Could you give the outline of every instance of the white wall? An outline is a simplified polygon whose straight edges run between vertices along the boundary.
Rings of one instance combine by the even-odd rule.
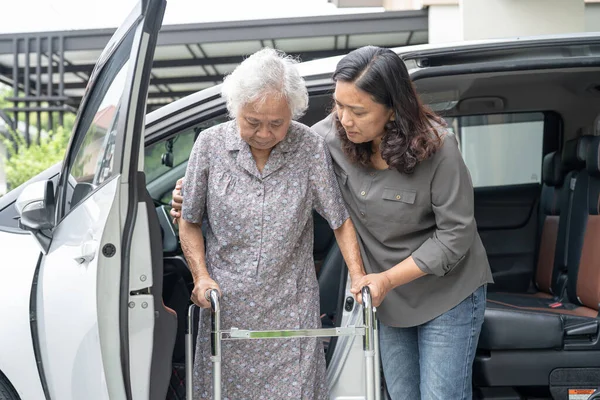
[[[382,0],[381,4],[384,8],[386,10],[408,10],[413,9],[413,7],[412,0]]]
[[[364,5],[376,3],[388,11],[399,10],[417,10],[429,7],[429,43],[453,42],[462,40],[495,38],[531,35],[585,32],[600,32],[600,0],[348,0],[346,1],[364,2]]]
[[[588,3],[585,7],[585,32],[600,32],[600,3]]]
[[[463,34],[463,40],[471,40],[523,36],[580,32],[585,31],[584,0],[460,0],[460,6],[462,18]]]
[[[579,0],[460,0],[463,3],[467,2],[467,13],[466,17],[471,19],[465,23],[466,34],[471,36],[465,38],[463,30],[463,12],[459,5],[459,0],[452,1],[439,1],[428,0],[423,3],[429,6],[429,43],[436,43],[453,42],[470,39],[478,39],[529,35],[584,32],[600,32],[600,1],[596,2]]]
[[[429,7],[429,27],[428,31],[429,43],[457,42],[463,40],[462,35],[462,28],[461,13],[458,5],[433,5]]]

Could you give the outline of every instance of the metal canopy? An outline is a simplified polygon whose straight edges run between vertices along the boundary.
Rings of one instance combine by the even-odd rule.
[[[153,65],[148,103],[149,111],[219,82],[246,56],[266,46],[276,48],[298,57],[303,61],[344,54],[351,50],[367,44],[391,47],[428,43],[428,23],[427,10],[418,10],[261,20],[192,24],[163,26],[160,32]],[[0,81],[13,87],[15,106],[6,112],[42,112],[45,107],[58,112],[62,120],[62,110],[74,110],[79,104],[94,64],[115,30],[101,29],[0,35]],[[16,103],[17,96],[24,105]]]

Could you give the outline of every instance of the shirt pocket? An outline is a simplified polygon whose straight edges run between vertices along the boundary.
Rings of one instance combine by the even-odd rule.
[[[296,176],[289,176],[285,181],[283,186],[284,190],[284,194],[293,199],[303,198],[306,194],[307,185],[305,181],[302,177]]]
[[[217,173],[209,180],[209,189],[212,193],[214,195],[218,197],[224,197],[235,193],[237,180],[231,173],[225,171]]]
[[[381,195],[381,211],[384,218],[394,221],[415,223],[419,221],[421,217],[420,213],[421,209],[417,202],[418,191],[414,189],[404,188],[395,188],[385,187]]]
[[[240,194],[235,192],[240,190],[241,185],[236,185],[238,179],[228,172],[218,172],[209,177],[208,197],[206,205],[209,219],[219,217],[226,216],[231,217],[233,213],[239,211],[240,205],[245,203],[246,199],[240,199]],[[213,224],[215,221],[211,221]]]

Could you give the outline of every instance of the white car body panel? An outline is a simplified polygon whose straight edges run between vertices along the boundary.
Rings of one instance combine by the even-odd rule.
[[[0,230],[0,242],[3,249],[10,249],[11,252],[2,252],[2,259],[0,263],[0,316],[0,370],[10,381],[19,395],[23,399],[44,399],[44,393],[40,380],[31,338],[32,334],[30,324],[30,299],[33,280],[40,253],[39,248],[33,237],[28,234],[13,233]]]
[[[51,397],[62,400],[91,399],[109,399],[103,365],[98,324],[98,302],[107,296],[118,296],[119,286],[111,288],[97,286],[98,253],[106,222],[116,196],[118,179],[113,179],[70,212],[59,224],[54,232],[52,245],[40,268],[40,274],[37,310],[42,359]],[[95,253],[90,261],[76,261],[86,249],[93,251],[95,245]],[[118,324],[111,327],[118,332],[119,328]]]

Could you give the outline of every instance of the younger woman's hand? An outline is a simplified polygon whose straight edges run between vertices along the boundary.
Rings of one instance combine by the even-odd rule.
[[[362,295],[361,291],[363,287],[367,286],[369,287],[372,300],[372,306],[377,307],[380,305],[387,294],[393,287],[391,282],[387,276],[383,273],[377,273],[373,274],[368,274],[360,278],[355,282],[352,282],[351,292],[359,303],[362,304]]]
[[[173,224],[177,224],[179,219],[181,216],[181,212],[183,200],[181,188],[182,188],[184,182],[184,178],[180,178],[177,182],[175,188],[172,192],[171,208],[170,213],[171,217],[173,217]]]

